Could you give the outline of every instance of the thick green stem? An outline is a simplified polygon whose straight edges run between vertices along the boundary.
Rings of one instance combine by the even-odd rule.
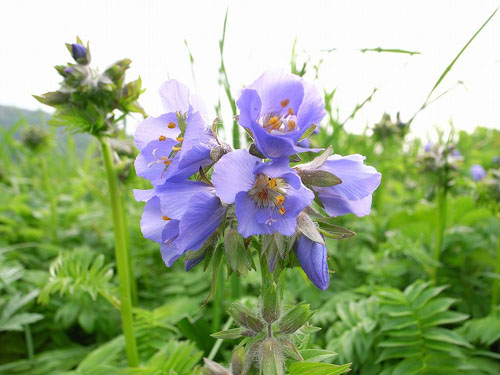
[[[499,299],[500,285],[500,281],[498,278],[500,274],[500,216],[499,214],[498,220],[499,224],[497,240],[497,255],[495,267],[495,278],[493,281],[492,291],[491,304],[491,310],[493,311],[496,307],[498,305]]]
[[[41,158],[41,162],[42,176],[44,188],[49,202],[50,212],[50,224],[51,238],[53,243],[57,244],[58,240],[57,231],[58,227],[57,212],[57,204],[49,174],[45,158]]]
[[[133,306],[137,306],[138,304],[137,285],[135,277],[135,265],[130,249],[130,243],[129,236],[126,234],[125,240],[126,240],[126,247],[128,251],[128,261],[130,281],[131,292],[132,304]],[[127,231],[128,223],[126,215],[122,215],[123,221],[123,226],[125,229],[125,234]],[[125,197],[121,200],[122,206],[122,212],[125,213],[126,211],[126,206]]]
[[[116,172],[113,165],[111,150],[107,139],[99,138],[102,150],[102,154],[107,177],[109,190],[115,239],[115,254],[119,279],[120,305],[120,310],[122,321],[122,327],[125,339],[126,351],[129,367],[137,367],[139,363],[133,325],[129,268],[128,254],[126,246],[126,239],[121,198]]]
[[[238,300],[240,298],[241,290],[241,285],[240,280],[237,275],[236,273],[233,273],[231,277],[231,296],[233,301],[236,300]]]
[[[222,310],[224,290],[224,284],[223,282],[224,274],[222,266],[219,271],[219,275],[217,279],[217,284],[215,289],[215,293],[213,305],[213,313],[212,328],[212,332],[216,332],[219,330],[221,322]]]
[[[33,339],[30,328],[29,324],[25,324],[24,327],[25,336],[28,358],[31,362],[34,358],[34,348]]]
[[[435,239],[434,258],[435,262],[439,262],[446,224],[447,197],[447,190],[443,187],[439,187],[437,194],[437,226]],[[437,265],[433,273],[433,277],[436,278],[437,272]]]

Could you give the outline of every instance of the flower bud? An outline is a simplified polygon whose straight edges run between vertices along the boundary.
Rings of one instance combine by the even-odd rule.
[[[260,369],[260,373],[263,375],[284,375],[284,358],[282,350],[279,343],[274,339],[267,339],[263,341],[261,348]]]
[[[252,374],[256,371],[258,371],[258,367],[255,367],[260,360],[261,348],[263,341],[257,341],[250,345],[245,357],[241,374],[243,375]]]
[[[131,59],[125,58],[114,63],[114,64],[107,68],[103,75],[105,75],[110,78],[112,82],[117,83],[124,78],[125,73],[126,71],[129,67],[131,63]]]
[[[52,92],[48,92],[42,95],[43,96],[38,96],[34,95],[34,98],[38,100],[40,102],[47,105],[51,106],[55,106],[67,103],[68,102],[70,98],[70,94],[61,92],[62,91],[56,91]]]
[[[231,148],[227,143],[221,142],[221,144],[214,147],[210,150],[210,158],[215,162],[216,162],[223,156],[233,150]]]
[[[301,303],[295,306],[286,313],[280,320],[278,324],[279,329],[279,333],[287,334],[291,334],[295,332],[303,326],[310,318],[313,314],[310,310],[310,305]]]
[[[237,349],[233,351],[231,359],[231,371],[233,375],[242,375],[242,373],[245,357],[245,351],[243,346],[242,346]]]
[[[278,339],[282,349],[287,356],[294,360],[298,361],[302,361],[304,360],[298,349],[294,343],[290,340],[284,337],[282,337]]]
[[[257,333],[264,329],[264,323],[254,312],[244,305],[240,303],[233,303],[227,310],[228,314],[234,319],[236,323]]]
[[[225,232],[224,245],[226,256],[226,258],[230,268],[235,272],[239,272],[243,275],[246,275],[247,271],[251,269],[253,264],[251,257],[249,253],[244,244],[242,236],[238,233],[236,229],[228,227]]]
[[[217,363],[208,359],[209,358],[204,358],[204,361],[205,365],[203,369],[203,372],[208,375],[232,375],[230,371],[224,367]]]
[[[272,323],[278,320],[280,316],[280,305],[279,296],[277,290],[276,283],[272,282],[265,287],[263,287],[262,294],[262,298],[261,313],[264,320],[268,323]]]
[[[81,44],[77,43],[73,43],[72,45],[71,43],[71,52],[72,56],[77,63],[84,65],[86,65],[90,63],[90,54],[87,48],[86,48]]]
[[[342,180],[333,174],[329,172],[322,170],[314,170],[298,168],[297,172],[300,177],[303,183],[308,186],[324,187],[328,187],[337,185],[342,183]]]

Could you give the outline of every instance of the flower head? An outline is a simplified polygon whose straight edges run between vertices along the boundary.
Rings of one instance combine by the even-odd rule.
[[[316,287],[322,290],[326,290],[329,285],[329,276],[327,258],[327,250],[325,244],[322,244],[315,242],[304,236],[300,236],[297,242],[296,242],[294,250],[300,265],[308,277]]]
[[[478,164],[473,164],[470,169],[470,173],[474,181],[480,181],[486,177],[486,171],[482,166]]]
[[[166,265],[170,267],[178,258],[190,250],[198,250],[211,237],[222,222],[226,209],[215,194],[214,188],[205,183],[197,181],[186,181],[179,183],[167,183],[153,190],[142,191],[136,189],[135,194],[136,200],[147,201],[141,221],[141,227],[144,237],[161,244],[162,257]],[[196,263],[191,262],[187,267],[192,268]],[[195,259],[199,262],[203,258],[199,257]]]
[[[240,112],[239,121],[240,125],[252,132],[257,147],[262,154],[271,159],[276,159],[294,154],[312,150],[296,146],[304,132],[313,125],[317,127],[326,113],[322,94],[315,86],[300,77],[282,70],[271,70],[260,76],[254,83],[243,89],[237,103]]]
[[[294,170],[289,167],[287,159],[282,159],[268,163],[262,163],[260,159],[251,155],[245,150],[237,150],[223,156],[215,166],[212,180],[218,197],[226,204],[235,204],[235,213],[238,220],[238,232],[244,237],[260,234],[271,234],[276,231],[289,237],[295,233],[297,216],[303,209],[311,204],[314,194],[302,184],[300,179]]]
[[[168,112],[158,117],[150,117],[143,121],[138,127],[135,134],[135,142],[140,151],[135,163],[136,170],[138,175],[151,181],[154,186],[160,185],[167,181],[182,181],[188,178],[213,162],[210,157],[210,151],[219,144],[211,129],[206,124],[204,107],[198,97],[190,94],[186,86],[174,80],[169,80],[161,87],[160,94],[164,108]]]

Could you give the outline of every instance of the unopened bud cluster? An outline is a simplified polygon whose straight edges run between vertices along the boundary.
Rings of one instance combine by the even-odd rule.
[[[54,107],[56,111],[54,119],[50,122],[54,125],[67,126],[76,132],[86,132],[95,135],[109,134],[115,130],[114,126],[117,121],[113,112],[118,109],[124,115],[135,112],[146,115],[137,102],[138,98],[143,91],[141,87],[141,78],[125,84],[125,73],[132,61],[128,59],[123,59],[110,66],[102,74],[90,66],[91,58],[89,45],[84,46],[82,41],[77,37],[77,42],[72,44],[65,44],[75,62],[55,66],[56,70],[63,79],[57,91],[49,92],[35,98],[44,104]]]
[[[409,130],[409,126],[401,121],[399,111],[394,122],[388,113],[384,113],[379,123],[375,124],[373,130],[373,135],[376,140],[382,142],[387,139],[395,138],[404,139]]]
[[[463,157],[454,143],[441,144],[439,143],[428,143],[424,148],[424,152],[417,158],[417,162],[422,173],[427,174],[436,178],[440,184],[447,188],[453,185],[459,166],[463,161]]]
[[[212,337],[224,339],[233,339],[244,337],[243,344],[233,352],[230,371],[219,365],[216,366],[212,363],[206,363],[206,373],[213,375],[231,374],[236,375],[246,375],[256,373],[268,375],[272,374],[280,375],[285,374],[285,357],[298,361],[304,360],[294,342],[294,336],[306,325],[313,314],[308,304],[300,303],[285,311],[283,309],[276,283],[270,282],[262,288],[261,308],[257,312],[240,303],[233,303],[228,309],[228,313],[240,327],[235,329],[215,333]]]

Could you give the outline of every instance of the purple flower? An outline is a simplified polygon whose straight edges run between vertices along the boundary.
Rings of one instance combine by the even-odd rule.
[[[354,154],[343,157],[339,155],[335,155],[329,156],[325,163],[316,169],[329,172],[340,178],[343,182],[335,186],[325,187],[312,187],[317,193],[319,198],[323,204],[326,212],[331,216],[340,216],[349,213],[353,213],[360,217],[370,214],[372,199],[372,194],[379,186],[381,179],[381,174],[377,172],[375,168],[364,165],[364,161],[365,157],[358,154]]]
[[[295,245],[294,250],[302,269],[315,286],[322,290],[327,290],[329,283],[329,276],[327,260],[327,250],[325,245],[315,242],[304,236],[300,236]]]
[[[251,235],[264,234],[271,234],[276,231],[289,237],[295,233],[297,216],[305,207],[310,205],[315,195],[302,184],[300,179],[294,170],[289,167],[289,163],[287,158],[276,160],[270,163],[262,163],[260,159],[251,155],[245,150],[236,150],[225,155],[215,164],[212,180],[218,197],[226,204],[235,204],[235,213],[238,220],[238,232],[245,238]]]
[[[222,222],[226,209],[215,194],[214,188],[202,182],[196,181],[186,181],[178,183],[168,182],[153,190],[145,191],[135,190],[136,200],[143,200],[147,201],[141,221],[141,227],[144,237],[151,239],[161,244],[161,254],[166,265],[170,267],[177,259],[189,250],[198,250],[214,233]]]
[[[481,165],[477,164],[473,164],[470,169],[470,173],[474,181],[480,181],[486,176],[486,172],[484,168]]]
[[[260,152],[268,158],[275,159],[306,151],[317,151],[297,146],[297,143],[305,131],[314,123],[317,127],[325,115],[324,100],[320,90],[310,83],[297,76],[282,70],[271,70],[260,76],[254,83],[242,90],[237,105],[240,111],[239,124],[252,132],[256,145]]]
[[[429,142],[425,144],[424,149],[425,152],[430,152],[432,147],[435,144],[431,141],[429,141]]]
[[[206,124],[204,107],[198,97],[190,94],[186,86],[174,80],[169,80],[160,89],[160,94],[164,108],[168,112],[158,117],[150,117],[143,121],[138,127],[135,134],[135,142],[140,151],[135,162],[137,175],[151,181],[154,186],[160,185],[167,181],[183,181],[199,171],[200,167],[204,168],[212,163],[210,156],[210,150],[218,144],[210,128]]]

